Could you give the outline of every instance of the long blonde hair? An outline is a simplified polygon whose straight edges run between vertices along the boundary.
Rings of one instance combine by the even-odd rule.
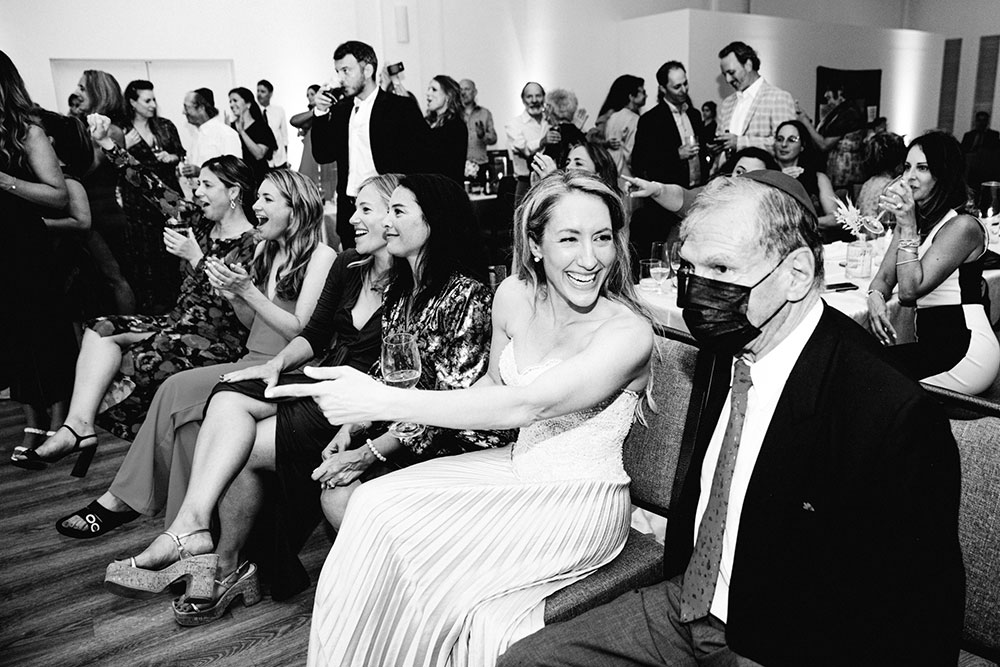
[[[265,174],[264,180],[273,184],[291,209],[286,236],[287,259],[280,269],[275,293],[281,298],[287,300],[297,300],[312,255],[317,246],[322,243],[323,215],[323,200],[316,184],[304,176],[288,169],[274,169]],[[254,283],[261,288],[265,285],[279,248],[278,240],[265,241],[265,246],[252,271]]]

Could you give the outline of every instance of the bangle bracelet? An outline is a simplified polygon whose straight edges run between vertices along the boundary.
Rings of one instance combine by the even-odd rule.
[[[376,458],[383,463],[387,463],[387,459],[374,445],[370,438],[366,440],[366,444],[369,449]]]
[[[885,295],[880,291],[875,289],[869,289],[867,292],[867,296],[869,296],[869,297],[873,294],[877,294],[881,297],[884,302],[886,299]]]
[[[920,244],[919,239],[899,239],[897,246],[899,249],[910,248],[915,249],[919,248]]]
[[[908,259],[896,262],[896,266],[898,266],[904,264],[915,262],[920,262],[919,258],[910,258],[912,259]]]
[[[896,252],[904,252],[916,255],[918,254],[918,249],[909,247],[898,247]]]

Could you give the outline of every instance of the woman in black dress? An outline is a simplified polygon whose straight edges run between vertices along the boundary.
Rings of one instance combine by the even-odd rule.
[[[82,179],[91,206],[92,226],[88,241],[88,249],[98,272],[110,295],[110,303],[88,316],[111,312],[120,315],[137,313],[135,294],[122,269],[127,265],[126,235],[127,217],[118,202],[116,193],[119,182],[118,171],[95,142],[92,167]],[[76,93],[82,98],[81,109],[85,115],[99,114],[110,118],[109,136],[117,146],[124,147],[124,99],[118,82],[111,74],[97,70],[86,70],[79,81]]]
[[[818,151],[804,125],[798,120],[789,120],[781,123],[775,131],[774,154],[783,172],[795,178],[803,185],[819,215],[818,221],[826,242],[845,237],[846,231],[841,229],[835,218],[836,202],[834,191],[829,177],[817,169]]]
[[[26,419],[25,437],[20,447],[32,447],[52,425],[58,426],[64,419],[73,381],[72,370],[77,345],[68,319],[56,305],[58,297],[51,279],[52,274],[50,238],[41,215],[42,210],[62,209],[69,204],[68,190],[54,150],[44,132],[33,118],[34,106],[17,69],[5,53],[0,50],[0,226],[4,238],[0,246],[0,311],[5,321],[0,329],[0,386],[9,386],[11,399],[23,405]]]
[[[427,111],[425,118],[429,126],[428,155],[428,172],[446,175],[459,184],[463,184],[468,140],[468,129],[463,119],[459,84],[448,75],[439,75],[432,78],[427,90]]]
[[[277,147],[277,142],[256,101],[252,92],[244,87],[236,87],[229,92],[229,105],[235,119],[231,126],[240,135],[244,162],[251,167],[258,186],[268,168],[268,161]]]
[[[346,332],[348,338],[321,358],[321,365],[346,365],[365,370],[377,359],[382,335],[405,331],[416,334],[423,364],[419,387],[444,389],[469,386],[486,372],[491,331],[489,310],[493,294],[481,281],[486,262],[467,197],[458,185],[439,175],[404,176],[389,201],[389,215],[374,209],[385,205],[385,188],[368,182],[358,195],[358,213],[353,219],[361,251],[386,243],[381,252],[392,255],[392,280],[385,292],[385,310],[371,313],[359,337],[356,304],[375,288],[381,295],[383,278],[373,270],[357,271],[353,252],[335,265],[311,323],[271,364],[225,376],[211,401],[201,430],[187,496],[168,533],[187,537],[182,546],[192,555],[213,552],[213,541],[205,529],[218,502],[221,535],[214,551],[218,554],[217,601],[207,609],[176,603],[174,616],[182,625],[216,619],[239,593],[247,594],[256,602],[257,568],[239,558],[258,560],[271,580],[274,599],[288,598],[308,586],[309,577],[295,556],[322,516],[321,503],[328,516],[342,512],[352,491],[365,480],[423,459],[507,443],[508,434],[431,429],[402,443],[384,431],[386,425],[330,425],[311,399],[268,398],[273,386],[310,382],[302,373],[283,373]],[[109,566],[107,581],[119,588],[129,581],[156,580],[158,574],[141,566],[163,567],[179,559],[174,540],[162,536],[135,559],[136,568],[121,560]],[[275,473],[274,499],[264,505],[264,482]]]

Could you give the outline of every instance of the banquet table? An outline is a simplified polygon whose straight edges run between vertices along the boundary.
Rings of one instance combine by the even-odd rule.
[[[885,250],[883,241],[875,241],[871,276],[864,278],[848,278],[845,274],[847,244],[843,242],[832,243],[824,246],[824,261],[825,283],[830,284],[847,282],[855,285],[859,289],[848,291],[823,291],[821,296],[828,304],[849,316],[868,330],[866,293],[868,286],[877,270]],[[687,332],[681,310],[677,305],[677,293],[672,280],[663,284],[662,293],[646,289],[647,285],[639,285],[638,293],[651,311],[657,323]],[[887,304],[890,320],[897,333],[897,341],[901,343],[912,342],[914,338],[914,308],[901,305],[894,294]],[[986,281],[992,306],[991,321],[995,324],[1000,317],[1000,269],[983,271],[983,276]],[[990,249],[1000,253],[1000,239],[992,236]]]

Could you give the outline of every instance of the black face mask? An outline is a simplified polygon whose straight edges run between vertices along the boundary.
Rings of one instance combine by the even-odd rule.
[[[780,262],[752,286],[728,283],[694,275],[688,267],[682,267],[678,274],[678,304],[683,310],[683,317],[689,330],[696,340],[711,349],[735,356],[762,333],[761,329],[749,322],[746,314],[751,291],[765,280],[780,266]],[[783,308],[783,304],[760,325],[767,323]]]

